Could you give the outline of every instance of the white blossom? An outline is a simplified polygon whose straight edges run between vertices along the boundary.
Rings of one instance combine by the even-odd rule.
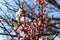
[[[24,16],[23,18],[22,16],[20,19],[20,22],[24,22],[25,20]]]

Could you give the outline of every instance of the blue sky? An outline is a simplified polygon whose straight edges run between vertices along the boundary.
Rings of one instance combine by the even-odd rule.
[[[53,12],[48,14],[49,16],[54,15],[54,17],[59,17],[60,19],[60,12]],[[7,40],[6,37],[6,36],[4,36],[0,35],[0,40]],[[2,7],[5,11],[6,8],[2,5],[0,3],[0,7]],[[55,40],[60,40],[60,38],[58,37],[56,37]],[[59,3],[57,4],[60,4],[60,0],[55,0]],[[3,32],[5,32],[1,29],[0,28],[0,33]],[[3,2],[3,0],[0,1],[1,2]],[[1,12],[0,10],[0,14],[1,16]],[[12,1],[10,0],[9,0],[7,1]],[[27,0],[25,1],[30,1],[28,0]],[[21,35],[23,35],[22,33]],[[9,37],[7,37],[7,38],[8,38]]]

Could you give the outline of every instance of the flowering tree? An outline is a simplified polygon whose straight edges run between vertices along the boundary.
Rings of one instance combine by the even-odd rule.
[[[19,31],[23,31],[24,32],[24,35],[22,40],[28,40],[29,39],[29,40],[38,40],[38,39],[40,40],[39,38],[42,37],[42,36],[47,35],[47,36],[53,34],[53,35],[56,34],[56,35],[59,34],[60,32],[57,31],[55,31],[55,28],[54,27],[51,27],[51,21],[53,17],[53,14],[52,17],[49,20],[47,14],[46,10],[44,9],[44,0],[35,0],[36,3],[38,7],[38,9],[37,12],[35,14],[32,13],[30,13],[26,11],[26,13],[23,13],[23,11],[25,11],[23,8],[23,7],[18,10],[18,12],[16,12],[16,16],[17,16],[16,20],[13,19],[11,19],[12,22],[14,22],[14,21],[17,22],[16,26],[14,27],[14,29],[13,29],[16,34],[18,36],[19,39],[20,40],[20,37],[19,37],[20,35],[19,34],[20,32],[18,32],[18,29]],[[25,19],[25,17],[27,17],[27,16],[31,16],[31,18],[30,17],[28,17],[29,18],[29,21],[27,23]],[[23,6],[24,5],[24,0],[21,5]],[[48,37],[46,37],[46,40],[49,40],[49,38]],[[44,38],[40,39],[43,40]],[[32,7],[32,10],[34,7]],[[53,40],[53,38],[51,40]],[[34,15],[32,16],[32,15]],[[21,27],[19,28],[19,27]],[[27,39],[27,38],[29,38]]]
[[[18,7],[18,11],[16,12],[17,9],[14,6],[10,5],[11,6],[13,7],[13,9],[10,9],[9,4],[8,2],[4,0],[4,1],[6,4],[3,3],[1,3],[4,4],[11,12],[13,11],[16,12],[16,16],[14,18],[12,18],[8,16],[5,14],[5,17],[7,17],[7,18],[4,18],[4,17],[0,16],[1,19],[3,19],[7,24],[12,27],[13,32],[15,32],[16,35],[11,35],[10,32],[5,27],[0,27],[3,28],[5,31],[7,31],[7,34],[3,34],[3,35],[10,35],[12,37],[12,39],[15,39],[13,37],[18,37],[18,40],[44,40],[45,39],[45,40],[54,40],[54,38],[60,34],[60,31],[58,31],[60,28],[55,26],[56,23],[52,23],[52,20],[60,20],[58,17],[57,19],[53,17],[53,15],[51,17],[48,17],[48,13],[46,12],[46,10],[45,10],[45,5],[46,5],[44,0],[34,0],[35,3],[33,4],[33,2],[31,0],[32,4],[31,5],[28,5],[25,0],[23,0],[19,2],[19,0],[18,0],[18,2],[14,0],[14,2],[17,4],[17,6],[20,6]],[[22,39],[21,39],[20,32],[24,32],[24,35],[23,36]],[[29,18],[27,22],[26,17]],[[35,11],[35,8],[37,8],[37,10]],[[8,21],[6,19],[10,19]],[[4,26],[4,24],[3,23],[1,23]],[[34,6],[31,6],[33,4]],[[3,11],[4,13],[6,12]],[[6,4],[8,4],[7,6]],[[26,8],[26,6],[28,7]],[[37,4],[35,5],[35,4]],[[13,15],[14,16],[14,14]],[[59,29],[57,30],[57,29]],[[49,37],[49,36],[51,36]],[[19,2],[19,3],[18,2]],[[29,9],[28,8],[29,8]],[[1,9],[2,10],[2,9]],[[12,10],[12,11],[11,11]],[[16,18],[15,18],[16,17]],[[13,23],[13,24],[12,24]],[[59,23],[58,23],[59,24]],[[5,32],[6,33],[6,32]],[[2,34],[2,33],[1,33]],[[51,37],[51,38],[50,38]]]

